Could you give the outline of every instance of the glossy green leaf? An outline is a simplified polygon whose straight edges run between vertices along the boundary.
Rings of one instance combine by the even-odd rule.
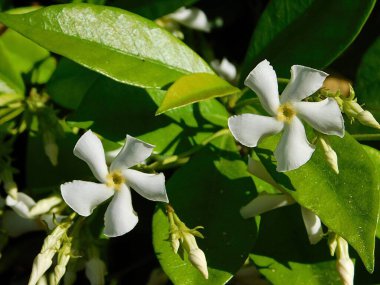
[[[369,49],[365,54],[359,67],[357,76],[356,81],[355,91],[358,98],[359,103],[365,104],[364,108],[369,110],[375,117],[380,122],[380,72],[379,68],[380,62],[380,36],[375,42]]]
[[[49,56],[49,52],[35,43],[11,29],[7,29],[7,31],[0,37],[0,41],[3,43],[9,54],[9,57],[18,72],[23,73],[27,73],[38,63],[45,59]]]
[[[137,86],[157,88],[174,81],[184,74],[196,72],[212,72],[208,65],[196,54],[189,48],[169,33],[152,22],[132,13],[116,8],[86,4],[67,4],[47,7],[31,13],[18,15],[0,14],[0,21],[51,51],[60,54],[89,68],[121,82]]]
[[[57,65],[57,60],[53,57],[49,57],[35,65],[35,67],[32,72],[31,81],[34,84],[44,84],[48,82],[48,81],[51,77]]]
[[[0,94],[3,93],[10,94],[14,93],[22,95],[24,94],[24,84],[20,75],[15,69],[12,63],[8,53],[4,46],[0,41]]]
[[[79,107],[73,115],[69,116],[68,120],[78,126],[89,128],[110,140],[115,141],[121,141],[125,139],[125,135],[129,134],[156,145],[155,151],[164,154],[169,154],[187,151],[191,147],[199,143],[220,128],[207,121],[201,113],[198,105],[188,106],[180,109],[168,111],[165,115],[157,117],[153,114],[157,106],[163,99],[165,92],[157,89],[145,90],[116,82],[103,76],[99,76],[89,88],[86,92]],[[228,115],[224,109],[220,109],[220,105],[216,101],[207,104],[210,112],[224,116],[224,121],[227,121]]]
[[[340,285],[341,283],[339,275],[336,269],[335,257],[331,257],[326,238],[320,241],[317,245],[310,245],[302,218],[300,206],[294,205],[271,211],[262,215],[260,222],[260,233],[254,247],[251,257],[261,274],[274,285],[285,285],[289,284],[296,285]]]
[[[218,285],[225,284],[242,265],[251,249],[255,238],[256,228],[253,220],[245,220],[240,217],[239,208],[251,199],[254,189],[254,185],[247,171],[247,166],[240,158],[231,135],[226,135],[214,141],[211,146],[192,158],[190,162],[176,171],[166,184],[170,202],[181,219],[190,227],[201,225],[205,227],[202,232],[206,238],[197,241],[200,248],[205,252],[209,269],[209,279],[205,280],[201,274],[187,261],[182,260],[179,255],[174,254],[169,239],[169,225],[163,209],[159,208],[154,215],[153,224],[153,242],[156,254],[164,270],[174,284],[187,285],[198,285],[207,284]]]
[[[277,0],[271,1],[260,19],[256,29],[253,34],[242,71],[241,83],[252,69],[263,59],[269,59],[279,77],[289,77],[289,70],[292,65],[299,64],[320,69],[325,68],[347,48],[357,36],[372,10],[376,0],[356,0],[352,1],[338,0],[327,3],[323,0],[294,1],[290,0]]]
[[[131,0],[126,1],[122,0],[112,0],[107,4],[114,6],[122,8],[137,14],[146,18],[152,19],[153,20],[175,11],[176,10],[183,6],[187,6],[193,4],[199,0],[139,0],[129,1]]]
[[[321,148],[317,148],[309,162],[298,169],[284,173],[276,172],[273,153],[278,141],[279,136],[268,138],[255,150],[261,160],[277,182],[282,185],[295,200],[303,206],[311,210],[318,215],[326,226],[346,239],[350,244],[358,252],[368,271],[373,271],[374,265],[374,256],[375,236],[379,211],[379,178],[376,173],[372,162],[360,144],[353,139],[347,132],[344,138],[329,137],[332,147],[337,152],[340,174],[336,175],[329,167],[324,159],[324,155]]]
[[[207,99],[229,95],[238,93],[240,90],[221,78],[215,75],[206,73],[197,73],[184,76],[177,80],[169,89],[164,99],[156,113],[158,115],[172,109],[184,106]]]

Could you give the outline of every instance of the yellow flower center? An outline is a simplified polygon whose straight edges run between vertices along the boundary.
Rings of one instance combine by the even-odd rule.
[[[290,123],[290,122],[296,114],[296,111],[293,106],[289,103],[281,104],[277,111],[277,120],[278,120],[285,123]]]
[[[121,186],[125,183],[125,179],[122,174],[121,171],[113,171],[107,175],[107,180],[106,185],[116,190],[116,191],[120,190]]]

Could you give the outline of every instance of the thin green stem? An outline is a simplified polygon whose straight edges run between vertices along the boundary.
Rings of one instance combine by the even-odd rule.
[[[288,84],[290,81],[290,79],[286,78],[277,78],[278,83],[283,84]]]
[[[201,149],[213,140],[221,136],[225,135],[229,133],[229,129],[222,129],[220,130],[204,140],[199,144],[195,146],[187,151],[177,155],[170,156],[166,158],[159,161],[154,162],[147,166],[146,165],[146,169],[151,170],[160,170],[177,166],[187,163],[190,158],[191,155],[195,153]]]
[[[380,134],[354,134],[352,135],[356,140],[361,141],[373,141],[380,140]]]
[[[259,103],[260,102],[258,98],[249,98],[251,99],[247,99],[242,101],[235,105],[235,109],[238,109],[242,107],[256,103]]]

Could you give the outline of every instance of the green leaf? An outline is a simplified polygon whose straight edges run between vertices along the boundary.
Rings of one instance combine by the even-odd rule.
[[[250,256],[261,273],[274,285],[283,285],[287,284],[298,285],[324,285],[341,284],[340,278],[336,268],[335,258],[330,256],[329,250],[326,240],[321,241],[315,245],[310,245],[302,218],[300,206],[296,205],[286,207],[277,209],[261,215],[260,226],[260,233],[254,247],[252,256]]]
[[[32,72],[31,81],[34,84],[45,84],[49,80],[53,73],[57,65],[57,60],[53,57],[49,57],[44,60],[38,63],[35,67]]]
[[[108,5],[119,7],[127,10],[137,14],[146,18],[154,20],[158,18],[173,12],[183,6],[188,6],[198,1],[199,0],[136,0],[132,1],[117,0],[113,1],[109,1]]]
[[[0,21],[51,51],[64,56],[78,63],[118,81],[136,86],[157,88],[172,82],[185,74],[197,72],[212,72],[208,65],[196,54],[189,48],[169,33],[152,22],[135,14],[116,8],[86,4],[67,4],[47,7],[30,13],[18,15],[0,14]]]
[[[163,113],[169,110],[204,100],[238,93],[241,91],[216,75],[205,73],[197,73],[184,76],[177,80],[169,89],[164,99],[156,113],[156,115]]]
[[[0,41],[0,93],[6,93],[10,94],[14,93],[22,95],[24,94],[24,88],[25,90],[24,84],[20,75],[15,69],[12,63],[8,53],[3,44]]]
[[[357,76],[356,81],[356,86],[355,90],[359,102],[365,104],[364,108],[369,110],[375,117],[380,122],[380,72],[379,68],[380,62],[380,36],[375,42],[368,50],[365,54],[359,67]]]
[[[256,150],[260,159],[278,183],[282,185],[295,200],[303,206],[311,210],[318,215],[326,226],[347,240],[359,254],[368,271],[372,272],[374,267],[374,256],[375,236],[379,211],[379,180],[372,162],[360,144],[353,139],[347,132],[343,139],[333,137],[329,138],[333,149],[337,152],[340,174],[336,175],[330,168],[325,160],[322,148],[317,148],[309,162],[298,169],[284,173],[276,172],[274,163],[273,151],[277,144],[279,136],[272,137],[264,141]]]
[[[269,59],[279,77],[288,77],[290,66],[296,64],[300,64],[320,69],[325,68],[347,48],[357,36],[375,5],[376,0],[356,0],[350,1],[338,0],[327,3],[323,0],[296,0],[276,0],[270,2],[261,17],[252,37],[244,63],[241,76],[241,83],[258,62],[264,59]]]
[[[124,141],[126,133],[132,135],[155,145],[155,152],[169,155],[174,153],[183,152],[202,141],[220,128],[207,121],[202,115],[198,105],[188,106],[180,109],[168,111],[165,115],[157,117],[153,114],[157,106],[163,99],[165,92],[157,89],[145,90],[116,82],[100,75],[89,88],[86,92],[79,107],[73,115],[68,118],[69,121],[77,126],[89,128],[105,137],[107,139],[114,141]],[[224,120],[227,121],[228,115],[225,109],[221,109],[219,104],[214,101],[208,104],[210,112],[224,116]]]
[[[18,72],[23,73],[27,73],[38,63],[45,59],[49,56],[49,52],[45,49],[11,29],[7,29],[7,31],[0,37],[0,41],[4,44],[4,46],[9,54],[9,57],[12,63],[15,67]]]
[[[207,284],[217,285],[226,283],[243,264],[252,247],[256,232],[256,227],[253,221],[241,219],[239,208],[250,200],[255,189],[252,180],[247,172],[247,166],[240,158],[231,135],[226,135],[216,140],[211,146],[192,158],[189,163],[179,169],[169,180],[166,185],[170,201],[181,220],[186,223],[188,227],[205,226],[205,230],[201,230],[206,238],[197,240],[198,245],[205,253],[209,269],[209,279],[205,280],[199,272],[187,261],[182,260],[179,255],[174,254],[169,239],[169,225],[163,209],[159,208],[154,215],[153,224],[153,242],[156,254],[164,270],[174,284],[198,285]]]
[[[100,75],[80,65],[65,58],[62,58],[47,85],[47,90],[52,99],[57,103],[66,108],[71,109],[77,109],[79,106],[84,96],[99,77]]]

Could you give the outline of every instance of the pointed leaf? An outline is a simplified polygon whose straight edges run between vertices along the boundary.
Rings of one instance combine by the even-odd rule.
[[[327,4],[325,0],[296,0],[278,0],[270,2],[262,15],[251,39],[241,76],[241,84],[250,71],[263,59],[268,59],[274,67],[279,77],[289,77],[289,66],[296,64],[304,65],[319,69],[325,68],[347,48],[357,36],[366,21],[377,0],[355,0],[351,1],[339,0],[333,1]]]
[[[65,4],[46,7],[30,13],[18,15],[0,13],[0,21],[51,51],[60,54],[89,68],[121,82],[137,86],[157,88],[174,81],[182,75],[195,72],[212,72],[208,65],[196,54],[189,48],[169,33],[152,22],[139,16],[117,8],[86,4]]]
[[[283,186],[294,199],[303,206],[311,210],[318,215],[326,226],[347,240],[350,244],[359,254],[368,271],[372,272],[374,267],[374,256],[375,236],[379,211],[379,178],[370,159],[360,144],[353,139],[347,132],[344,138],[329,137],[333,149],[337,152],[340,174],[335,174],[330,168],[325,160],[321,148],[317,147],[310,161],[298,169],[284,173],[276,172],[274,162],[275,160],[272,153],[277,144],[279,136],[272,137],[265,140],[256,150],[260,159],[276,181]]]
[[[215,75],[204,73],[197,73],[184,76],[177,80],[169,89],[164,99],[156,113],[157,115],[165,112],[169,110],[211,98],[220,97],[237,93],[241,90],[233,86],[226,81]]]

